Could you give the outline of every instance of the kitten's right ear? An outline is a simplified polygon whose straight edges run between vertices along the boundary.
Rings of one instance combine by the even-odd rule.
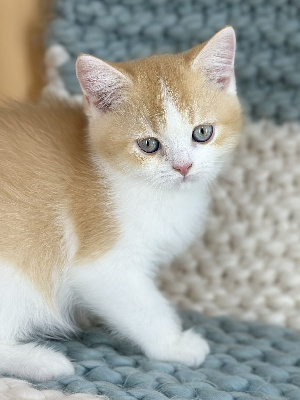
[[[87,55],[82,55],[78,57],[76,64],[76,74],[84,95],[88,104],[97,110],[103,112],[115,109],[120,102],[124,99],[126,90],[132,83],[130,79],[117,69],[105,62],[93,56]]]

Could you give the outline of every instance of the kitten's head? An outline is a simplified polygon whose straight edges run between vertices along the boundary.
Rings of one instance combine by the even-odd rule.
[[[234,70],[235,40],[234,30],[230,27],[226,27],[213,36],[209,41],[186,52],[174,55],[161,55],[133,61],[117,63],[105,62],[88,55],[81,55],[77,61],[77,75],[85,97],[85,104],[89,120],[90,137],[93,149],[109,167],[147,183],[167,187],[186,187],[195,183],[206,183],[212,181],[217,175],[224,159],[237,145],[241,127],[241,109],[236,93]]]

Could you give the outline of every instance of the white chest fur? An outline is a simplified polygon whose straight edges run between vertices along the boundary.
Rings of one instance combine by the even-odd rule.
[[[119,185],[114,188],[114,196],[117,207],[118,219],[121,230],[121,236],[117,246],[121,252],[139,255],[145,260],[151,263],[161,263],[167,261],[183,251],[193,240],[198,233],[202,231],[208,203],[208,195],[207,190],[203,187],[197,187],[182,189],[161,189],[139,184],[130,184],[124,180],[121,186]]]

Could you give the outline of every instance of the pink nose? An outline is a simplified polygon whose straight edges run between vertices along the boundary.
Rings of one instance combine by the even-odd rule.
[[[186,176],[188,172],[188,171],[192,165],[193,164],[185,164],[181,165],[173,165],[173,169],[177,170],[181,175]]]

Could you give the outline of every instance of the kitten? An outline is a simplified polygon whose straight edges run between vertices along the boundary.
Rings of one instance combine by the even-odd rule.
[[[99,316],[112,328],[137,345],[150,359],[181,362],[192,367],[200,366],[209,351],[206,341],[191,330],[183,332],[177,315],[166,299],[158,291],[153,280],[158,265],[171,259],[185,250],[202,230],[209,200],[208,186],[214,181],[227,157],[237,145],[241,127],[241,111],[236,93],[234,71],[235,36],[232,27],[226,27],[205,43],[181,54],[154,56],[129,62],[107,63],[88,55],[79,56],[77,63],[77,75],[85,98],[85,109],[56,100],[35,105],[15,105],[0,111],[0,302],[0,373],[36,380],[45,380],[74,373],[72,363],[63,355],[28,340],[38,332],[47,335],[67,334],[75,330],[76,309],[86,309]]]

